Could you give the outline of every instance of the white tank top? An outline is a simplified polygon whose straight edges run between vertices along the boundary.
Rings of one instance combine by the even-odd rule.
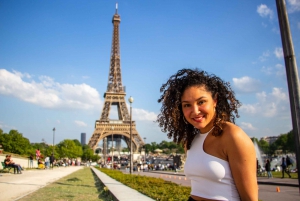
[[[187,152],[187,159],[184,166],[184,172],[187,177],[191,180],[191,195],[193,195],[204,198],[216,200],[225,200],[236,201],[240,200],[238,192],[232,176],[230,167],[228,162],[219,158],[215,157],[204,152],[203,148],[203,144],[209,132],[204,134],[197,134],[193,140],[191,148]]]

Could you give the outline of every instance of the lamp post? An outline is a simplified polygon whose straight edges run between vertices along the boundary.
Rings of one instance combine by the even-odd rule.
[[[144,163],[146,163],[146,137],[144,137],[144,139],[145,145],[143,146],[145,146],[144,151],[145,152]]]
[[[54,126],[53,131],[53,150],[52,153],[54,157],[54,150],[55,136],[55,130],[56,130]]]
[[[134,100],[130,95],[130,98],[128,100],[130,103],[130,174],[132,174],[133,170],[132,172],[133,164],[132,149],[132,104]]]
[[[289,92],[290,104],[292,121],[293,129],[292,131],[294,135],[295,148],[297,168],[299,171],[300,165],[300,111],[299,113],[300,105],[300,86],[299,82],[298,71],[295,54],[293,45],[292,36],[290,30],[289,22],[286,7],[285,0],[276,0],[277,10],[278,16],[281,35],[282,44],[286,69],[286,73]],[[300,184],[300,175],[298,170],[298,184]]]
[[[113,141],[114,143],[113,137],[113,133],[112,134],[112,169],[114,169],[114,150]],[[114,126],[111,127],[112,131],[113,132],[114,130]]]

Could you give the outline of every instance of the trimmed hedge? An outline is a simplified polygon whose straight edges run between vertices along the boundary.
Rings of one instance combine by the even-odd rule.
[[[97,168],[102,172],[122,183],[126,185],[155,200],[160,201],[184,201],[188,200],[191,191],[190,187],[183,186],[158,178],[136,175],[124,174],[121,172],[116,170],[112,170],[104,168]]]

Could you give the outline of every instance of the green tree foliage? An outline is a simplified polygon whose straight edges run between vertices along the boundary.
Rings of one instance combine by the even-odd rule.
[[[28,154],[29,151],[31,146],[30,147],[30,143],[28,139],[23,137],[22,133],[20,133],[16,130],[11,130],[8,134],[4,133],[1,129],[0,142],[0,144],[2,144],[3,149],[8,152],[19,154],[21,155]]]
[[[73,140],[65,139],[57,145],[58,149],[57,150],[59,154],[60,158],[74,158],[81,157],[83,153],[82,151],[82,147],[75,144],[75,142]]]
[[[288,149],[287,141],[288,139],[287,134],[281,134],[278,139],[274,142],[276,145],[278,150],[282,150],[283,153],[287,153],[289,148]]]
[[[296,148],[294,134],[293,130],[291,130],[291,131],[287,133],[287,147],[288,151],[294,153],[296,152]]]
[[[184,149],[182,145],[178,145],[175,143],[171,141],[169,142],[165,140],[158,144],[155,142],[151,142],[150,144],[146,144],[145,146],[146,150],[147,153],[151,152],[154,153],[155,149],[157,149],[166,150],[163,152],[167,154],[176,153],[184,153]]]
[[[82,158],[83,161],[87,161],[91,160],[94,161],[94,151],[87,145],[83,145],[82,148],[83,151]]]
[[[262,139],[258,141],[258,145],[263,153],[267,154],[268,156],[270,153],[269,143],[266,141]]]
[[[275,155],[278,150],[282,151],[282,153],[295,153],[296,149],[295,146],[294,135],[292,129],[290,132],[283,134],[281,134],[275,142],[271,144],[268,143],[264,140],[263,139],[259,140],[255,138],[251,138],[252,141],[257,143],[262,152],[270,156],[273,155]]]

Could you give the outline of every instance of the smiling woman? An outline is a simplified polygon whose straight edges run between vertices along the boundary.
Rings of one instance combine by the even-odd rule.
[[[255,150],[252,142],[245,132],[240,128],[234,124],[235,116],[239,117],[237,109],[241,103],[236,99],[234,93],[231,89],[229,83],[224,81],[215,75],[209,75],[204,71],[187,69],[183,69],[178,71],[175,75],[171,76],[167,83],[162,85],[161,92],[163,93],[158,101],[162,103],[161,112],[157,119],[164,132],[168,132],[168,137],[173,139],[174,142],[185,145],[187,153],[187,159],[184,168],[185,173],[191,180],[192,191],[189,200],[258,200],[258,192],[256,176],[256,159]]]

